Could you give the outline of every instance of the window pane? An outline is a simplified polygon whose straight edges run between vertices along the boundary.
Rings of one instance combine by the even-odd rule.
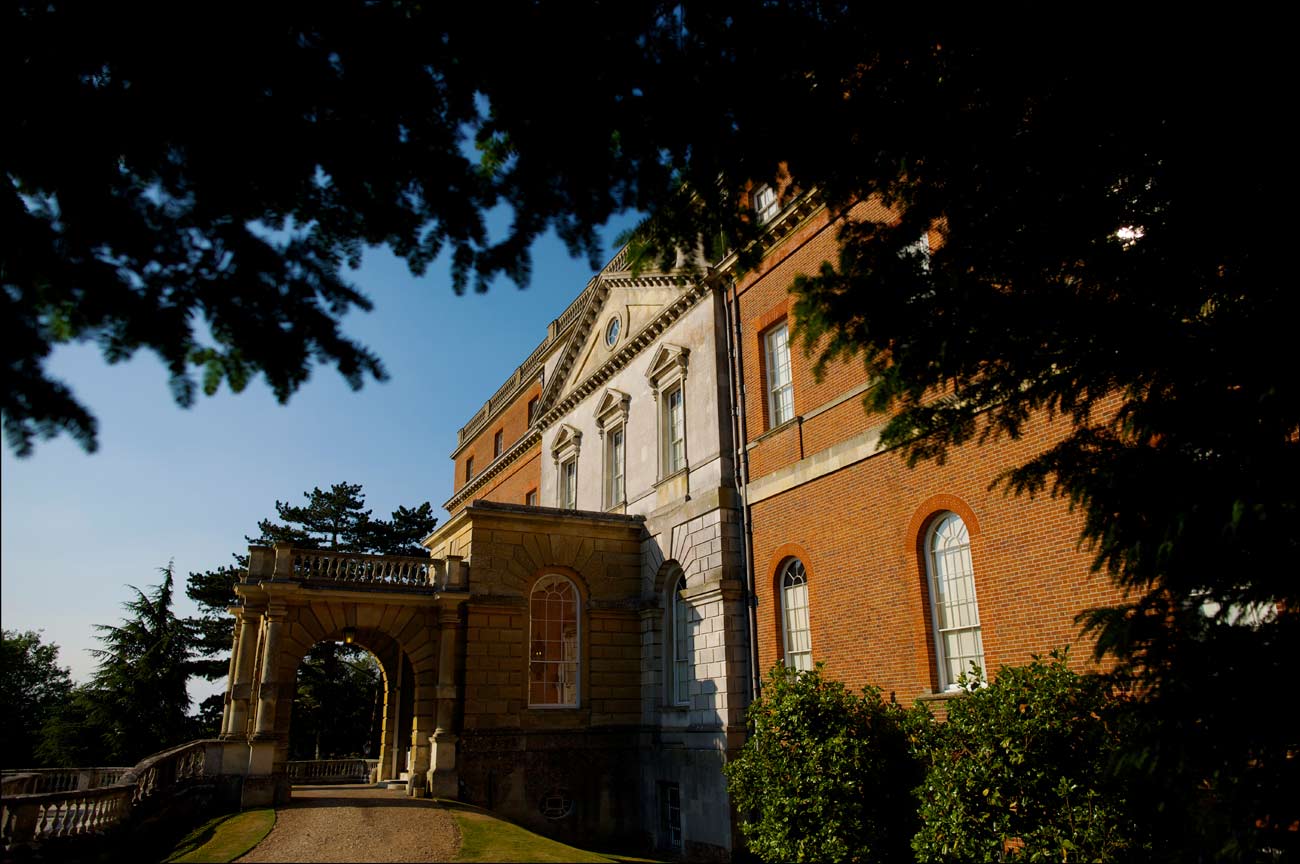
[[[786,422],[793,418],[793,391],[791,377],[788,338],[788,325],[782,324],[768,333],[766,340],[767,346],[767,369],[771,425],[776,426]]]
[[[681,597],[680,592],[686,588],[685,576],[679,578],[672,590],[672,625],[673,629],[672,650],[673,664],[672,677],[672,693],[674,704],[684,704],[689,702],[690,696],[689,688],[693,663],[694,627],[692,608],[690,602]]]
[[[792,559],[786,566],[781,578],[784,644],[786,665],[802,671],[811,669],[811,639],[808,609],[807,580],[805,568],[798,559]]]
[[[529,702],[534,705],[578,705],[579,653],[578,599],[576,589],[566,578],[551,574],[540,580],[534,588],[530,600],[530,625]]]
[[[666,426],[667,443],[666,464],[667,473],[675,472],[684,466],[685,460],[683,396],[681,387],[679,386],[669,392],[666,402],[667,421]]]
[[[943,517],[933,529],[929,551],[930,586],[935,625],[937,629],[936,645],[940,653],[939,664],[941,687],[952,688],[962,672],[969,672],[972,663],[984,668],[980,626],[968,532],[961,517],[950,513]]]

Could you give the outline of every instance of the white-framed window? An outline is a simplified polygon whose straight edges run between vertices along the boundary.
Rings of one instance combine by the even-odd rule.
[[[494,434],[493,443],[493,454],[494,458],[499,457],[503,450],[503,430],[499,430]]]
[[[582,432],[571,425],[562,423],[558,428],[551,446],[555,475],[554,506],[563,509],[577,509],[578,479],[578,460],[580,455]]]
[[[548,574],[539,579],[530,594],[529,661],[529,705],[547,707],[576,707],[579,703],[580,649],[580,597],[576,587],[568,578],[558,574]]]
[[[968,530],[964,522],[956,513],[947,512],[933,521],[926,538],[926,557],[940,690],[959,688],[958,679],[962,673],[970,673],[972,664],[984,669],[984,655]]]
[[[783,322],[767,331],[765,336],[769,416],[770,427],[774,428],[793,419],[793,391],[790,362],[788,322]]]
[[[625,502],[625,429],[621,425],[606,432],[606,507],[612,507]]]
[[[657,400],[659,456],[657,470],[660,481],[688,467],[685,396],[690,350],[681,346],[664,343],[657,350],[646,373],[653,397]]]
[[[605,508],[610,508],[625,503],[627,495],[625,480],[626,472],[626,433],[630,402],[630,395],[611,388],[606,390],[597,404],[594,417],[598,433],[603,438],[603,496]]]
[[[563,461],[560,465],[559,479],[560,497],[559,507],[566,509],[576,509],[577,499],[577,457],[573,456]]]
[[[776,192],[769,184],[763,184],[756,188],[752,195],[752,204],[756,220],[759,225],[765,224],[775,217],[779,211],[779,206]]]
[[[670,590],[670,622],[671,630],[669,643],[671,647],[669,678],[669,697],[673,705],[690,705],[690,684],[694,659],[692,604],[681,595],[687,585],[684,573],[676,579]]]
[[[528,506],[538,506],[538,491],[534,489],[526,492],[525,504]]]
[[[783,565],[780,578],[783,645],[785,663],[787,667],[801,671],[812,670],[811,641],[806,569],[799,559],[793,557]]]
[[[664,448],[664,475],[669,476],[685,467],[685,423],[683,386],[679,383],[667,391],[663,399],[664,418],[663,423],[665,437]]]

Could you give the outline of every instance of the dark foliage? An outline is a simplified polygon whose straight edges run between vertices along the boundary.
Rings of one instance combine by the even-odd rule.
[[[1127,733],[1131,732],[1128,703],[1113,696],[1111,683],[1101,676],[1076,674],[1067,667],[1064,653],[1054,653],[1051,660],[1000,669],[993,683],[985,685],[980,676],[965,680],[967,695],[947,702],[947,722],[927,725],[917,748],[927,772],[917,791],[921,828],[911,843],[918,861],[1106,861],[1147,859],[1151,853],[1135,790],[1113,770]]]
[[[742,818],[741,828],[750,851],[765,861],[896,861],[908,857],[908,843],[917,824],[911,793],[920,773],[909,751],[909,729],[924,720],[882,699],[879,690],[867,687],[860,696],[825,676],[822,663],[813,670],[801,673],[779,665],[770,670],[761,695],[749,708],[750,735],[740,755],[725,766],[731,800]]]
[[[39,767],[44,761],[37,754],[42,729],[70,697],[73,688],[68,668],[58,666],[58,645],[43,643],[40,632],[3,630],[0,634],[0,704],[3,708],[0,723],[0,759],[5,767]]]
[[[13,96],[0,128],[9,194],[3,206],[4,430],[11,447],[27,453],[35,438],[66,431],[93,447],[94,420],[42,366],[53,343],[97,340],[110,362],[147,347],[167,362],[181,404],[225,381],[237,390],[261,373],[282,400],[305,380],[313,362],[333,364],[354,384],[383,374],[377,358],[339,333],[341,315],[367,302],[338,276],[367,243],[387,243],[418,272],[445,248],[458,285],[484,288],[496,273],[527,281],[529,241],[553,227],[575,253],[597,257],[595,226],[625,207],[656,213],[633,249],[642,262],[684,247],[758,254],[744,192],[750,182],[786,176],[843,216],[852,203],[877,195],[897,217],[886,225],[843,220],[840,258],[797,286],[799,326],[821,362],[859,357],[876,383],[867,402],[894,415],[883,439],[916,459],[944,459],[953,445],[1021,434],[1032,417],[1061,416],[1069,428],[1056,445],[1002,479],[1009,491],[1063,495],[1085,514],[1084,540],[1131,601],[1086,619],[1148,710],[1149,741],[1130,754],[1170,819],[1155,852],[1173,857],[1249,857],[1277,843],[1277,827],[1300,822],[1300,736],[1284,711],[1259,712],[1241,735],[1242,701],[1284,683],[1297,645],[1295,564],[1300,548],[1300,393],[1290,368],[1291,278],[1274,246],[1290,198],[1285,30],[1235,10],[1171,26],[1165,9],[1052,20],[1018,8],[903,16],[863,4],[720,2],[687,6],[631,0],[614,4],[347,4],[227,6],[203,19],[204,40],[155,38],[187,30],[183,5],[12,4],[0,25],[5,91]],[[514,209],[513,229],[496,243],[485,236],[483,213],[497,204]],[[908,251],[927,228],[940,239],[928,257]]]

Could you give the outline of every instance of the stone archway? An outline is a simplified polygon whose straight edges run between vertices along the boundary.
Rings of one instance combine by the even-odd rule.
[[[309,648],[322,641],[351,641],[368,649],[379,659],[385,678],[385,705],[380,757],[380,779],[393,779],[407,766],[399,747],[408,728],[411,754],[407,793],[417,797],[456,786],[454,711],[456,636],[464,594],[455,590],[463,579],[459,559],[443,560],[398,556],[374,556],[292,549],[287,543],[274,548],[250,547],[249,574],[235,587],[242,604],[232,609],[236,622],[222,733],[229,746],[246,745],[249,753],[241,798],[245,804],[286,802],[291,795],[286,769],[296,669]],[[432,747],[443,744],[437,766],[433,766]]]

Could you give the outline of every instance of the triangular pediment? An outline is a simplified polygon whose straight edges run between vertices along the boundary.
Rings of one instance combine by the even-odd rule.
[[[591,378],[614,358],[637,353],[645,344],[636,338],[647,326],[694,289],[693,285],[680,282],[676,276],[656,273],[643,273],[634,278],[622,263],[624,256],[621,252],[587,287],[587,298],[543,392],[541,407],[543,413],[550,410],[576,389],[591,384]]]
[[[661,343],[651,361],[646,373],[647,378],[653,388],[660,379],[676,374],[685,375],[690,352],[687,348],[669,343]]]
[[[552,443],[551,448],[553,454],[558,454],[562,451],[568,448],[576,448],[580,446],[582,435],[581,431],[570,425],[561,423],[555,438]]]
[[[613,388],[607,388],[597,404],[594,415],[598,422],[614,414],[621,414],[625,419],[630,403],[630,395]]]

